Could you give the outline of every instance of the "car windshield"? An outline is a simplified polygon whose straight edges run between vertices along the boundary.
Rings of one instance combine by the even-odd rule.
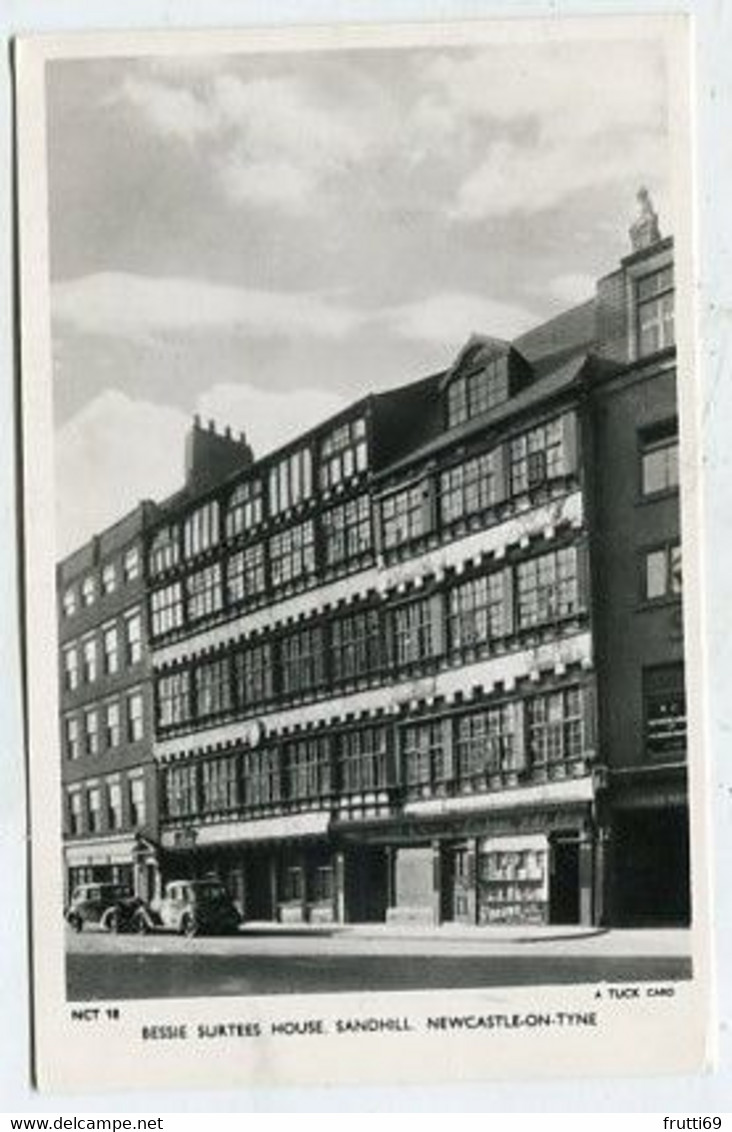
[[[213,901],[219,901],[228,899],[226,889],[220,884],[216,882],[203,882],[192,886],[192,892],[195,898]]]
[[[130,894],[130,891],[126,887],[117,885],[106,885],[101,888],[100,892],[103,899],[112,900],[118,900],[127,898]]]

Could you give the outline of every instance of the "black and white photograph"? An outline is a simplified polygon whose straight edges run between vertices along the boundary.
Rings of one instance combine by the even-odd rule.
[[[664,1070],[703,1065],[708,1019],[703,747],[697,689],[700,628],[688,31],[684,18],[632,18],[313,32],[27,40],[19,45],[21,291],[35,979],[41,1077],[120,1083],[124,1066],[100,1051],[129,1042],[126,1057],[169,1081],[214,1052],[210,1074],[288,1080],[297,1049],[299,1079],[329,1072],[317,1047],[342,1042],[372,1072],[472,1074],[506,1072],[534,1057],[556,1073],[572,1049],[597,1072],[624,1064],[623,1027],[636,1038],[635,1061]]]

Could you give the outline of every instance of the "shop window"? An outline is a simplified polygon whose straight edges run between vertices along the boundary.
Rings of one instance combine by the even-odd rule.
[[[64,649],[62,654],[63,668],[63,684],[65,689],[69,691],[75,690],[79,684],[79,662],[78,651],[75,644]]]
[[[140,577],[141,567],[140,549],[135,546],[128,549],[125,554],[123,560],[123,574],[125,582],[129,583],[136,580]]]
[[[424,662],[438,655],[442,651],[440,645],[441,630],[440,619],[440,601],[432,598],[425,598],[398,607],[390,612],[394,661],[397,667],[407,666]]]
[[[105,745],[107,749],[113,749],[119,746],[121,738],[120,713],[119,703],[116,701],[108,703],[105,707]]]
[[[332,674],[335,684],[367,677],[378,672],[381,665],[381,620],[378,610],[370,609],[337,618],[332,622],[331,637]]]
[[[183,601],[182,586],[180,582],[176,582],[168,586],[153,591],[150,598],[151,630],[154,638],[176,629],[182,627],[184,619],[183,614]]]
[[[105,674],[109,675],[114,674],[118,671],[119,665],[118,631],[116,625],[110,625],[103,628],[102,635],[103,661],[103,667]]]
[[[560,620],[577,614],[579,609],[578,563],[576,547],[569,547],[521,562],[516,569],[518,628],[526,629],[554,623]]]
[[[237,809],[238,802],[237,762],[235,756],[203,762],[201,769],[201,787],[203,811],[209,813],[225,813]]]
[[[285,795],[289,800],[298,801],[313,800],[329,796],[331,792],[331,776],[330,743],[326,736],[299,739],[283,744],[283,770]]]
[[[344,793],[359,793],[382,789],[392,784],[388,757],[387,734],[385,727],[368,727],[344,732],[340,738],[339,767],[341,787]]]
[[[152,541],[148,559],[150,576],[155,577],[179,564],[180,558],[179,527],[174,524],[160,529],[155,535]]]
[[[528,745],[533,767],[544,767],[574,761],[583,757],[584,752],[581,690],[577,686],[547,693],[528,699],[526,704],[528,733]]]
[[[129,742],[139,742],[143,737],[144,730],[143,713],[143,698],[141,692],[134,692],[127,697],[126,705],[127,709],[127,737]]]
[[[303,448],[281,460],[269,470],[269,505],[271,515],[276,516],[309,499],[312,494],[312,476],[311,453],[309,448]]]
[[[487,775],[512,771],[517,768],[519,755],[516,734],[516,707],[512,704],[504,704],[462,716],[457,720],[455,737],[456,741],[458,777],[462,783],[482,784]]]
[[[164,778],[165,803],[167,815],[172,818],[194,816],[198,809],[197,769],[195,764],[186,764],[179,766],[167,767]],[[138,780],[132,780],[131,786]]]
[[[654,496],[677,491],[679,486],[679,459],[678,440],[675,423],[662,429],[646,433],[641,438],[641,489],[644,497]]]
[[[80,835],[83,831],[83,802],[81,790],[77,790],[69,791],[68,798],[68,822],[69,834],[72,836]]]
[[[217,545],[219,541],[219,510],[217,501],[213,501],[198,508],[187,516],[184,522],[184,554],[186,559],[191,559],[209,550]]]
[[[366,422],[363,417],[340,425],[324,438],[321,445],[320,468],[321,487],[326,490],[366,470],[368,465]]]
[[[240,483],[233,491],[228,504],[225,521],[227,539],[233,539],[248,532],[262,522],[263,516],[263,500],[262,483],[258,478]]]
[[[210,616],[220,611],[223,606],[223,599],[220,563],[215,563],[191,575],[186,580],[186,592],[188,620],[195,621]]]
[[[227,564],[226,575],[227,601],[229,605],[236,605],[261,595],[266,590],[264,544],[258,543],[230,555]]]
[[[258,750],[242,752],[242,787],[245,804],[251,808],[277,803],[281,800],[281,781],[279,752],[277,748],[266,748]]]
[[[511,440],[509,449],[510,455],[510,475],[511,491],[513,495],[520,495],[540,487],[547,482],[564,474],[566,459],[562,419],[558,418],[533,429]]]
[[[361,557],[371,550],[372,538],[370,500],[366,494],[355,499],[350,500],[324,513],[322,520],[324,536],[326,565],[332,566]]]
[[[312,520],[274,535],[270,541],[270,561],[272,586],[280,587],[310,576],[315,573],[315,554],[314,529]]]
[[[651,601],[680,596],[682,592],[682,569],[681,546],[676,542],[647,552],[644,556],[644,591],[643,596],[646,600]]]
[[[237,651],[233,656],[234,672],[234,687],[237,706],[242,710],[264,704],[273,697],[272,660],[272,648],[268,642],[257,645],[249,645]]]
[[[442,472],[440,478],[440,502],[442,523],[446,525],[485,511],[499,502],[502,495],[502,450],[499,449],[480,455]]]
[[[453,652],[476,648],[502,637],[506,634],[510,611],[507,607],[509,596],[503,571],[479,577],[450,589],[448,618],[450,646]]]
[[[99,737],[98,718],[96,709],[88,709],[84,714],[84,738],[85,754],[90,755],[96,755],[99,751]]]
[[[319,627],[307,628],[283,637],[280,646],[280,660],[282,684],[282,691],[285,696],[296,695],[311,691],[322,685],[324,681],[323,630]]]
[[[282,881],[281,900],[284,902],[299,902],[303,900],[305,891],[304,886],[304,872],[301,866],[285,866],[282,871]]]
[[[644,357],[675,344],[674,311],[674,279],[672,266],[669,266],[638,279],[636,285],[638,356]]]
[[[95,786],[87,789],[87,803],[88,829],[90,833],[98,833],[101,829],[101,791],[99,787]]]
[[[419,538],[429,532],[425,504],[425,484],[419,483],[406,489],[386,496],[381,503],[382,531],[384,549],[391,549]]]
[[[187,668],[158,677],[157,685],[158,724],[162,728],[178,725],[189,721],[191,717],[191,687],[190,672]]]
[[[142,658],[142,623],[140,611],[135,611],[125,617],[125,645],[126,661],[128,665],[139,663]]]
[[[645,669],[643,677],[646,753],[654,759],[667,757],[676,758],[684,756],[687,742],[687,723],[683,665],[666,665]]]
[[[64,744],[66,756],[69,760],[74,760],[78,758],[80,754],[79,722],[77,716],[69,716],[64,719]]]
[[[82,644],[82,667],[84,682],[88,684],[94,682],[97,678],[97,646],[95,638],[91,637],[86,639]]]
[[[143,827],[146,821],[146,803],[145,784],[142,776],[137,776],[129,779],[130,822],[131,826],[136,829]]]
[[[62,603],[62,608],[64,617],[68,618],[74,615],[77,609],[77,595],[75,587],[69,587],[63,592]]]
[[[444,730],[441,720],[406,726],[403,732],[403,749],[405,782],[408,787],[421,787],[436,788],[445,781]]]
[[[328,865],[317,866],[312,875],[311,887],[312,886],[311,898],[314,903],[326,903],[332,901],[334,897],[334,871],[332,866]]]
[[[102,592],[106,595],[113,593],[116,588],[116,568],[114,563],[108,563],[103,567],[102,574]]]
[[[200,665],[196,668],[194,677],[195,691],[196,715],[199,719],[229,711],[232,707],[232,692],[230,674],[229,657],[224,657],[217,660]]]
[[[121,829],[122,824],[122,798],[121,787],[118,781],[108,782],[107,791],[107,822],[109,830],[113,831]]]

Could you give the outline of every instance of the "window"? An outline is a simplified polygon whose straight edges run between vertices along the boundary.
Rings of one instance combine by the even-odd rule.
[[[506,588],[506,578],[502,571],[471,580],[452,589],[449,594],[449,609],[448,618],[451,650],[456,651],[478,647],[506,635],[509,612]]]
[[[381,622],[378,610],[370,609],[337,618],[332,624],[331,638],[332,672],[334,682],[338,683],[350,681],[370,676],[379,670],[381,663]]]
[[[646,552],[644,559],[644,598],[650,601],[679,596],[682,592],[682,561],[680,544],[677,542]]]
[[[87,607],[94,603],[96,595],[96,584],[93,576],[89,575],[83,579],[81,590],[82,606]]]
[[[564,474],[565,466],[565,457],[562,418],[558,418],[513,439],[510,443],[510,478],[512,494],[517,495],[530,491]]]
[[[102,572],[102,592],[106,595],[113,593],[116,588],[116,568],[114,563],[108,563],[104,565]]]
[[[383,540],[384,548],[389,549],[418,538],[427,533],[428,526],[425,513],[425,484],[419,483],[407,489],[385,497],[381,505]]]
[[[302,694],[322,685],[324,678],[323,651],[323,633],[321,627],[303,629],[285,636],[281,641],[280,650],[282,685],[282,693],[287,696]]]
[[[552,623],[578,613],[579,606],[577,551],[575,547],[569,547],[521,562],[516,569],[517,591],[517,605],[519,628],[526,629]]]
[[[221,610],[223,606],[223,600],[220,563],[215,563],[191,575],[186,580],[187,608],[189,621],[195,621],[211,615]]]
[[[237,763],[235,757],[229,757],[211,760],[203,763],[201,769],[201,783],[202,805],[203,811],[209,813],[220,813],[227,812],[237,809],[238,803]]]
[[[283,765],[285,797],[289,799],[301,801],[320,798],[330,794],[331,786],[330,744],[327,737],[321,736],[287,742],[283,747]]]
[[[308,499],[312,493],[312,478],[311,455],[309,448],[303,448],[280,461],[271,468],[269,474],[269,494],[270,514],[275,516]]]
[[[648,435],[642,442],[641,463],[642,492],[645,497],[677,490],[679,485],[678,439],[674,433],[660,436]]]
[[[184,553],[186,558],[190,559],[210,549],[218,544],[219,538],[219,516],[218,503],[213,501],[197,509],[186,517],[184,525]]]
[[[323,515],[323,524],[326,564],[331,566],[365,555],[371,550],[372,540],[370,502],[368,495],[363,495],[330,510]]]
[[[499,501],[499,489],[502,479],[502,450],[498,449],[491,452],[482,454],[443,472],[440,478],[440,494],[442,523],[448,524],[469,516],[480,513],[493,506]]]
[[[382,789],[392,784],[393,780],[388,758],[387,733],[385,727],[371,727],[345,732],[341,735],[339,765],[341,787],[344,793],[359,793]]]
[[[119,664],[118,633],[116,625],[105,626],[102,632],[103,658],[103,669],[106,674],[115,674],[118,670]]]
[[[439,616],[441,603],[439,599],[426,598],[397,607],[390,614],[395,664],[399,667],[419,663],[437,655],[441,652]]]
[[[675,341],[674,322],[674,286],[673,267],[669,266],[639,279],[636,284],[638,355],[642,357],[673,345]]]
[[[69,587],[63,592],[62,603],[63,614],[67,618],[73,616],[77,608],[77,596],[75,588]]]
[[[366,470],[368,463],[366,428],[366,422],[363,417],[353,421],[342,424],[325,437],[321,446],[321,464],[320,471],[321,487],[327,490]]]
[[[234,654],[234,681],[236,701],[239,708],[247,708],[262,704],[271,699],[273,694],[272,665],[272,650],[269,642],[257,645],[250,645]]]
[[[247,532],[263,521],[263,501],[262,484],[260,480],[251,480],[238,485],[233,492],[230,498],[225,521],[227,539],[232,539]]]
[[[406,785],[413,787],[433,787],[445,781],[444,738],[444,730],[442,722],[436,721],[407,726],[403,732],[404,773]]]
[[[457,722],[456,737],[458,778],[463,783],[483,784],[486,776],[514,770],[517,766],[519,754],[517,748],[515,722],[517,708],[512,704],[503,704],[463,716]]]
[[[228,558],[226,576],[227,600],[229,605],[237,604],[264,593],[266,584],[265,572],[264,543],[257,543],[235,553]]]
[[[108,813],[107,822],[109,830],[120,830],[122,823],[122,798],[121,787],[118,781],[110,781],[107,787],[107,795]]]
[[[87,795],[88,827],[90,833],[96,833],[100,831],[101,827],[101,789],[97,786],[88,788]]]
[[[645,738],[647,755],[655,758],[683,756],[686,748],[687,726],[683,664],[662,666],[645,669],[643,676],[643,691],[645,715]]]
[[[185,765],[168,767],[165,772],[164,785],[166,811],[169,818],[193,816],[198,811],[197,792],[197,776],[195,763]]]
[[[64,649],[63,654],[63,685],[66,690],[72,691],[78,687],[79,681],[79,674],[78,651],[76,646],[72,645]]]
[[[177,525],[170,525],[159,530],[155,535],[152,541],[148,558],[150,575],[154,577],[177,565],[180,559],[179,529]]]
[[[83,812],[82,795],[80,790],[69,791],[68,798],[69,833],[72,837],[81,834],[83,830]]]
[[[79,728],[78,720],[76,716],[67,716],[64,721],[64,743],[66,756],[69,760],[73,760],[79,757],[80,751]]]
[[[98,718],[96,709],[90,709],[84,712],[84,737],[85,753],[88,755],[96,755],[99,751],[99,741]]]
[[[314,903],[325,903],[331,901],[334,896],[334,871],[332,866],[328,865],[320,865],[315,868],[312,878],[312,891],[311,896]]]
[[[502,403],[507,399],[508,393],[507,358],[502,355],[488,360],[473,372],[454,378],[447,388],[448,427],[454,427]]]
[[[143,737],[144,730],[143,711],[143,698],[141,692],[134,692],[127,697],[127,734],[129,742],[135,742],[140,741]]]
[[[123,572],[124,580],[128,583],[138,579],[140,575],[140,552],[138,547],[135,546],[128,549],[125,553],[123,560]]]
[[[532,765],[538,767],[580,759],[583,754],[582,697],[579,687],[573,687],[530,698],[527,702],[528,747]]]
[[[82,667],[84,682],[91,683],[95,681],[97,677],[97,653],[96,640],[92,637],[85,640],[82,645]]]
[[[142,658],[142,626],[141,615],[139,611],[134,612],[125,617],[125,642],[126,660],[129,665],[139,663]]]
[[[198,719],[232,710],[232,700],[229,661],[228,656],[197,666],[194,675],[196,714]]]
[[[191,717],[191,710],[190,691],[191,687],[190,672],[187,668],[159,677],[157,684],[158,723],[162,727],[173,726],[187,722]]]
[[[276,747],[251,751],[244,751],[242,755],[242,786],[245,805],[249,807],[257,807],[279,802],[281,798],[281,782],[279,752]]]
[[[151,629],[153,637],[157,637],[183,626],[183,606],[182,587],[180,582],[176,582],[171,585],[153,591],[151,595]]]
[[[105,744],[108,749],[116,748],[119,745],[121,737],[120,728],[120,710],[119,703],[115,701],[106,705],[105,710]]]
[[[315,563],[314,528],[311,520],[272,536],[270,543],[270,560],[272,585],[276,587],[285,585],[314,573]]]
[[[130,823],[133,828],[139,828],[145,825],[146,818],[146,807],[145,786],[143,776],[139,776],[129,779]]]
[[[289,866],[287,865],[282,867],[281,878],[281,898],[283,902],[299,902],[303,901],[305,897],[304,874],[302,866]]]

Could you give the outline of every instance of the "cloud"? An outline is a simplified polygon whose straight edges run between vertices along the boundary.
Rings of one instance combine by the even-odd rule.
[[[549,284],[548,290],[551,294],[564,302],[571,304],[577,304],[594,297],[596,289],[596,279],[588,274],[576,273],[567,273],[555,277]]]
[[[242,332],[260,337],[281,336],[299,338],[342,339],[359,326],[360,314],[325,295],[291,292],[270,292],[220,284],[206,280],[175,277],[150,277],[118,272],[94,274],[55,283],[52,290],[52,316],[56,324],[87,335],[137,338],[168,333]]]
[[[420,301],[403,305],[384,317],[390,321],[395,332],[402,337],[449,344],[462,343],[472,332],[485,333],[510,339],[527,329],[537,321],[536,317],[522,307],[486,298],[476,294],[452,292],[434,294]]]
[[[184,443],[193,416],[179,409],[130,397],[118,391],[104,390],[58,430],[56,438],[56,506],[58,554],[65,555],[130,510],[142,499],[161,500],[182,486],[184,473]],[[204,420],[214,419],[220,432],[226,426],[245,432],[258,458],[339,411],[346,403],[342,396],[326,390],[301,388],[284,394],[242,385],[218,384],[201,394],[194,408]]]
[[[114,99],[125,101],[138,110],[157,133],[168,138],[172,138],[191,144],[200,136],[210,133],[217,125],[215,110],[187,88],[131,76],[126,76]]]

